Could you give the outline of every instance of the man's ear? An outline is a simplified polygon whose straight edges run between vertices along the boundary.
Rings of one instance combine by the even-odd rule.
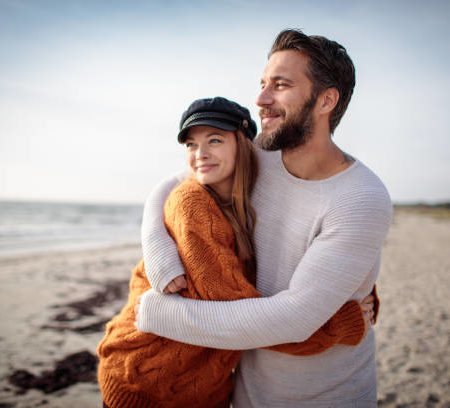
[[[329,88],[325,90],[319,95],[319,102],[318,106],[319,110],[319,113],[324,114],[330,113],[335,107],[337,105],[339,98],[339,93],[337,89],[335,88]]]

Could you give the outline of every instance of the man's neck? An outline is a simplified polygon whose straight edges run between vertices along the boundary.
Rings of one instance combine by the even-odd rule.
[[[321,135],[314,134],[307,143],[299,147],[282,152],[282,160],[287,171],[294,176],[306,180],[320,180],[328,178],[346,169],[354,162],[353,158],[342,151],[333,143],[330,136]]]

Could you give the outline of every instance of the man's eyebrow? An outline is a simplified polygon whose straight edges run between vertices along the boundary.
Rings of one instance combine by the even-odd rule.
[[[281,75],[277,75],[269,78],[272,81],[277,81],[281,80],[289,83],[293,83],[294,81],[287,77]],[[263,78],[260,80],[260,84],[264,84],[266,81],[267,80]]]
[[[282,80],[290,83],[291,83],[295,82],[294,81],[287,77],[280,75],[276,75],[278,76],[274,76],[270,78],[274,81]]]

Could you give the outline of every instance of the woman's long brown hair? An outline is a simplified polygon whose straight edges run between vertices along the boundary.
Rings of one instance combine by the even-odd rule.
[[[255,254],[253,240],[253,235],[256,219],[255,212],[250,203],[250,197],[256,181],[258,170],[258,163],[255,149],[251,141],[244,135],[242,131],[238,130],[235,132],[237,143],[237,152],[232,191],[232,195],[231,202],[226,203],[221,200],[211,187],[205,186],[217,203],[219,207],[231,225],[236,239],[236,250],[239,257],[245,262],[247,279],[254,285],[256,281],[256,267]]]

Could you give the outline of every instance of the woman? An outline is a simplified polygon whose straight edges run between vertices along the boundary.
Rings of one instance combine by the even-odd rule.
[[[186,272],[187,288],[180,293],[187,297],[211,300],[231,300],[260,296],[252,284],[255,280],[255,267],[252,234],[255,218],[249,199],[257,175],[257,161],[251,142],[256,132],[256,126],[246,109],[235,103],[222,98],[196,100],[183,115],[178,140],[187,147],[187,160],[192,176],[172,191],[165,205],[165,221],[167,229],[175,241]],[[105,337],[99,344],[99,382],[105,405],[111,408],[132,407],[227,407],[232,389],[231,374],[239,359],[241,352],[206,348],[181,343],[151,334],[139,332],[134,327],[135,314],[134,309],[138,296],[150,288],[142,260],[132,272],[128,302],[121,313],[108,323]],[[271,350],[299,355],[318,354],[337,343],[356,346],[362,339],[372,312],[363,315],[359,304],[355,301],[346,304],[306,342],[273,346]],[[372,297],[365,301],[364,309],[370,309]]]

